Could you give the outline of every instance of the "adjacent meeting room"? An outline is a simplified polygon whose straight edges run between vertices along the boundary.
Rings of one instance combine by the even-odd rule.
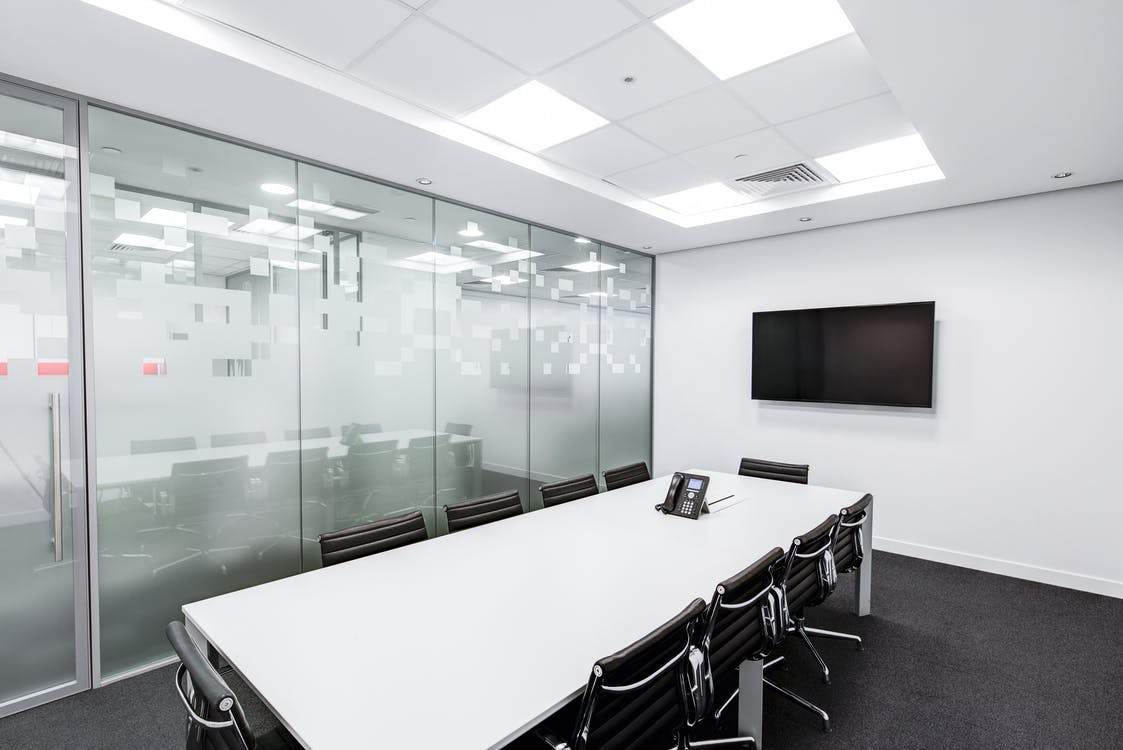
[[[894,3],[846,0],[8,0],[0,49],[0,747],[16,750],[647,750],[871,748],[1123,748],[1123,506],[1111,476],[1123,439],[1123,96],[1123,5],[1112,0]]]

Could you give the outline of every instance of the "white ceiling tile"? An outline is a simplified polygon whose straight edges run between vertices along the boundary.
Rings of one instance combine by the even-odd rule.
[[[527,78],[521,73],[422,17],[416,17],[371,54],[354,65],[350,71],[356,76],[406,100],[429,107],[450,115],[457,115],[491,100],[515,88]]]
[[[716,180],[730,180],[806,160],[806,156],[789,143],[774,128],[768,128],[683,153],[680,157],[702,170],[709,177]]]
[[[664,152],[615,125],[610,124],[597,130],[544,151],[541,155],[549,159],[574,168],[598,178],[626,170],[667,157]]]
[[[343,68],[389,33],[409,15],[409,11],[391,0],[370,0],[360,3],[343,0],[319,0],[314,3],[297,0],[187,0],[185,7],[270,41],[305,56],[339,69]]]
[[[821,156],[913,133],[916,130],[891,93],[887,93],[838,107],[778,126],[778,130],[811,157]]]
[[[704,171],[677,157],[671,157],[633,169],[611,175],[606,180],[645,197],[662,195],[697,186],[712,181]]]
[[[887,86],[857,35],[849,35],[729,80],[728,85],[739,94],[758,112],[775,125],[887,91]]]
[[[425,9],[427,15],[522,69],[534,74],[553,66],[637,23],[635,15],[615,0],[475,0],[468,2],[461,0],[445,0]]]
[[[634,8],[646,16],[651,17],[669,10],[680,5],[685,4],[686,0],[627,0]]]
[[[653,107],[709,85],[717,80],[691,56],[655,29],[645,25],[627,33],[597,48],[583,54],[544,76],[544,82],[610,120],[617,120]],[[634,83],[626,84],[622,81],[627,75],[635,78]]]
[[[422,8],[429,0],[400,0],[407,5],[413,8],[418,9]]]
[[[718,84],[625,120],[620,124],[671,153],[678,153],[762,128],[766,124],[733,95]]]

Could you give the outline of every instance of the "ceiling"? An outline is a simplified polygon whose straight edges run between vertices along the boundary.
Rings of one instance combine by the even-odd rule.
[[[11,27],[29,32],[10,35],[0,53],[0,73],[27,78],[410,186],[420,177],[430,178],[435,193],[620,245],[658,253],[1123,178],[1123,54],[1111,31],[1123,27],[1123,5],[1113,0],[1024,0],[1013,16],[1003,5],[954,0],[937,3],[886,3],[875,0],[839,0],[855,32],[725,81],[720,80],[651,22],[682,4],[681,0],[369,0],[185,0],[182,9],[151,0],[11,0],[5,13]],[[946,179],[864,194],[832,188],[756,203],[750,215],[691,226],[646,199],[709,182],[720,181],[918,131]],[[457,119],[531,80],[539,80],[603,117],[610,124],[534,155],[461,126]]]

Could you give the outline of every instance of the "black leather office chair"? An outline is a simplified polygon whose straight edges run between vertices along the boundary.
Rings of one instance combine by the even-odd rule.
[[[195,438],[191,436],[181,437],[130,441],[130,454],[135,455],[162,452],[168,452],[190,450],[194,450],[198,447]]]
[[[578,710],[578,718],[571,739],[566,743],[547,730],[539,729],[535,734],[539,741],[556,750],[637,750],[673,748],[677,750],[710,747],[754,748],[755,744],[751,737],[696,741],[691,739],[691,730],[711,707],[705,674],[705,658],[696,641],[700,636],[707,604],[696,598],[690,605],[672,619],[626,648],[595,663]]]
[[[428,536],[423,516],[420,510],[407,514],[320,535],[321,562],[324,567],[426,540]]]
[[[445,433],[455,434],[463,436],[470,436],[474,425],[463,423],[447,422],[445,428]]]
[[[809,465],[781,463],[745,457],[741,459],[738,475],[804,484],[808,484]]]
[[[804,623],[804,608],[822,603],[833,590],[836,577],[831,549],[833,533],[839,517],[833,514],[815,528],[796,538],[782,560],[776,564],[778,614],[783,634],[797,634],[820,666],[824,682],[830,683],[829,669],[808,636]],[[773,685],[785,696],[820,717],[824,731],[830,731],[829,715],[823,709],[791,692]]]
[[[786,632],[799,635],[801,639],[820,666],[824,683],[830,683],[829,668],[809,638],[805,627],[804,610],[808,607],[820,604],[833,592],[837,578],[832,549],[833,533],[840,517],[833,514],[809,532],[794,539],[784,561],[784,572],[781,584],[783,595],[783,610]]]
[[[603,472],[607,491],[609,491],[641,482],[651,480],[651,475],[645,462],[638,462]]]
[[[717,720],[740,693],[732,678],[741,662],[765,660],[764,669],[768,670],[784,661],[783,655],[767,659],[785,637],[785,625],[782,612],[782,590],[776,586],[777,575],[782,575],[785,558],[785,552],[777,547],[739,573],[718,584],[707,611],[704,646],[713,679],[720,689],[724,682],[734,686],[729,695],[712,714]],[[830,730],[829,714],[800,696],[764,677],[765,687],[819,715],[825,730]]]
[[[254,444],[258,444],[267,442],[267,434],[263,431],[254,431],[254,432],[214,434],[210,437],[211,447],[224,447]]]
[[[284,441],[293,441],[307,439],[327,438],[332,436],[330,427],[323,426],[321,427],[304,428],[299,430],[284,430]]]
[[[275,750],[288,749],[297,750],[302,747],[282,726],[262,735],[254,734],[234,693],[194,644],[182,622],[174,621],[166,626],[165,633],[180,662],[175,678],[175,687],[188,713],[185,734],[185,750]]]
[[[590,474],[578,477],[541,485],[540,490],[544,507],[552,507],[567,502],[598,494],[599,488],[594,475]]]
[[[449,533],[481,525],[521,514],[523,509],[518,489],[513,489],[460,503],[444,506]]]
[[[869,505],[872,501],[872,495],[866,494],[855,503],[839,511],[838,518],[832,537],[832,552],[836,573],[849,573],[860,569],[865,553],[865,549],[862,530],[866,517]],[[862,637],[853,634],[810,627],[804,627],[808,636],[853,642],[858,650],[863,650]]]
[[[784,551],[778,546],[742,571],[718,584],[707,609],[703,645],[713,680],[717,683],[727,682],[745,660],[763,660],[782,639],[784,634],[778,611],[779,605],[778,593],[774,586],[774,569],[784,556]],[[729,697],[713,713],[717,719],[739,693],[735,688]]]

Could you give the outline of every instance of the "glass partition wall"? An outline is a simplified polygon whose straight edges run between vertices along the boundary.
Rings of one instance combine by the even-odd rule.
[[[168,655],[162,629],[184,603],[318,567],[320,533],[415,511],[423,513],[430,536],[447,533],[444,505],[503,490],[518,489],[527,510],[540,508],[539,484],[650,458],[651,259],[646,256],[158,123],[91,106],[89,110],[93,389],[96,441],[96,641],[103,679],[144,666]]]

